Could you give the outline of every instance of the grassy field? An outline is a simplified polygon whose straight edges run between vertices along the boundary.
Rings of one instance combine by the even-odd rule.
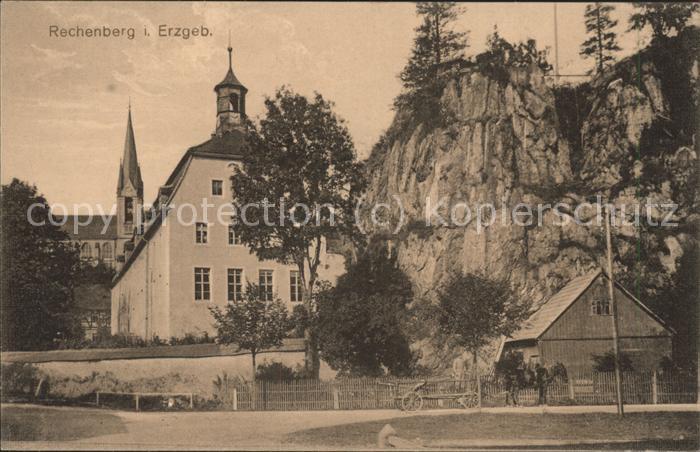
[[[698,450],[698,424],[700,420],[700,413],[694,412],[630,413],[620,420],[616,415],[600,413],[577,414],[459,414],[444,416],[422,416],[397,418],[386,421],[358,423],[299,431],[288,435],[286,440],[289,444],[322,447],[371,447],[376,445],[377,435],[385,424],[390,423],[401,437],[429,446],[440,447],[458,447],[461,441],[464,445],[482,441],[486,443],[502,440],[522,440],[522,445],[515,443],[507,447],[527,447],[528,442],[535,443],[539,440],[561,440],[572,441],[567,447],[578,449],[599,449],[608,447],[615,449],[649,449]]]

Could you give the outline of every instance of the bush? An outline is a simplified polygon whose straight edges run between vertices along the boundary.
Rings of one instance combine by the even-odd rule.
[[[33,396],[36,387],[41,377],[37,368],[28,363],[11,363],[9,364],[3,364],[0,369],[1,378],[0,385],[0,393],[4,401],[7,396],[20,396],[29,397]]]
[[[611,372],[615,370],[615,360],[613,351],[609,351],[601,355],[592,355],[592,359],[594,364],[594,370],[598,372]],[[634,369],[630,357],[624,353],[619,353],[620,367],[621,371],[633,371]]]
[[[305,373],[303,369],[299,368],[294,369],[279,362],[265,362],[265,363],[258,365],[256,372],[256,380],[273,381],[277,382],[284,381],[288,381],[302,379],[305,377]]]

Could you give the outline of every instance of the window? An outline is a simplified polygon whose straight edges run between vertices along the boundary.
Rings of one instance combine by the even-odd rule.
[[[609,300],[605,299],[597,299],[592,301],[591,308],[591,315],[611,315],[610,305]]]
[[[91,247],[89,243],[83,243],[80,250],[80,257],[83,259],[90,259],[91,257]]]
[[[113,257],[111,244],[109,242],[105,243],[104,243],[102,248],[103,258],[106,260],[111,260]]]
[[[229,225],[228,228],[228,244],[231,245],[241,245],[241,241],[240,239],[235,232],[233,225]]]
[[[265,301],[273,301],[273,270],[259,270],[259,287],[261,298]]]
[[[232,302],[241,301],[243,296],[243,277],[242,279],[243,269],[233,269],[229,268],[227,271],[227,291],[228,295],[227,299]]]
[[[239,106],[239,95],[236,93],[231,93],[229,99],[230,107],[230,111],[235,112],[233,113],[238,113],[240,109]]]
[[[100,245],[101,244],[97,243],[95,245],[95,257],[98,261],[102,259],[102,257]]]
[[[134,209],[133,204],[133,198],[131,198],[127,197],[126,199],[125,197],[125,222],[131,223],[133,220]]]
[[[212,187],[212,195],[215,196],[222,196],[223,194],[223,181],[221,180],[213,180],[211,181]]]
[[[208,243],[208,225],[205,223],[196,223],[196,243],[200,244],[204,244]]]
[[[302,289],[301,280],[300,276],[299,271],[294,271],[290,271],[290,300],[293,302],[302,302]]]
[[[195,300],[202,300],[206,301],[210,300],[210,268],[196,267],[194,270],[194,277],[195,285],[194,283]]]

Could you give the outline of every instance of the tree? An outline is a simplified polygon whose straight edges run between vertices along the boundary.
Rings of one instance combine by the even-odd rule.
[[[421,25],[417,26],[411,57],[399,76],[404,86],[405,92],[397,98],[396,106],[409,105],[415,112],[421,110],[428,115],[434,114],[446,79],[441,74],[441,65],[463,58],[463,50],[467,47],[466,33],[453,31],[451,27],[453,23],[465,9],[452,2],[418,2],[416,6],[416,13],[422,20]]]
[[[248,122],[246,137],[248,149],[241,168],[231,177],[239,220],[234,223],[235,234],[261,259],[272,259],[285,264],[296,264],[301,280],[304,306],[308,313],[313,313],[313,293],[322,259],[321,251],[324,237],[342,236],[352,240],[360,240],[361,236],[354,220],[355,206],[365,186],[362,163],[357,162],[354,146],[344,122],[333,113],[332,104],[318,94],[311,100],[282,87],[274,97],[265,100],[266,115],[258,127]],[[317,375],[319,367],[318,354],[313,337],[307,327],[305,334],[306,349],[305,368],[309,374]]]
[[[0,193],[2,213],[2,241],[1,284],[2,350],[32,350],[50,348],[56,340],[82,336],[81,327],[73,311],[73,278],[79,263],[78,253],[67,241],[68,237],[57,225],[53,225],[49,206],[45,198],[37,193],[37,188],[14,178],[10,184],[3,185]],[[28,215],[36,225],[31,225]]]
[[[616,41],[616,33],[612,31],[618,22],[610,18],[610,12],[614,10],[614,6],[597,2],[592,4],[588,4],[584,13],[586,29],[589,38],[581,44],[580,55],[584,58],[595,58],[597,72],[601,74],[608,63],[613,62],[614,58],[613,53],[621,50]]]
[[[344,374],[374,376],[383,374],[385,367],[392,374],[407,374],[413,362],[408,339],[403,331],[407,313],[407,306],[412,300],[413,294],[410,280],[397,266],[396,257],[381,249],[376,252],[366,251],[359,257],[357,262],[349,266],[345,274],[340,277],[335,288],[319,293],[318,308],[315,325],[322,357],[334,369]]]
[[[613,372],[615,369],[615,356],[614,351],[610,350],[600,355],[592,355],[593,367],[596,372]],[[621,371],[634,371],[632,361],[628,355],[624,353],[619,353],[619,362]]]
[[[684,29],[687,22],[691,17],[693,13],[697,12],[700,7],[697,3],[691,2],[671,2],[665,3],[659,2],[649,3],[637,2],[633,4],[638,11],[629,18],[630,30],[643,30],[647,25],[651,27],[654,39],[661,39],[667,36],[673,30],[679,33]]]
[[[452,275],[438,291],[437,321],[443,333],[453,339],[456,343],[472,353],[473,368],[476,372],[478,351],[499,336],[509,336],[528,315],[528,306],[517,302],[506,281],[494,280],[478,274],[465,274],[461,272]]]
[[[256,370],[256,356],[261,350],[281,346],[287,330],[287,311],[281,300],[277,299],[270,301],[265,301],[258,286],[249,283],[242,300],[229,303],[223,311],[218,307],[211,307],[210,311],[215,321],[217,333],[217,342],[227,344],[235,344],[251,353],[253,381],[255,380]]]

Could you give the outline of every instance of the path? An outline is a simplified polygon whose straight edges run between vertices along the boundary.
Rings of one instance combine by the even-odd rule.
[[[35,410],[37,418],[53,414],[65,418],[71,417],[80,419],[104,413],[116,416],[121,425],[118,432],[83,438],[73,441],[3,441],[2,449],[93,449],[97,448],[116,449],[215,449],[285,448],[284,438],[287,434],[301,430],[360,422],[388,420],[393,418],[420,415],[438,416],[466,412],[462,410],[428,410],[412,413],[402,413],[396,410],[273,412],[177,412],[159,413],[115,411],[89,408],[57,407],[43,407],[31,405],[9,404],[2,407],[4,425],[6,415],[21,409],[32,417]],[[567,406],[563,407],[483,408],[481,412],[538,413],[570,413],[615,412],[615,406]],[[699,406],[694,404],[681,405],[639,405],[626,407],[627,412],[654,411],[700,411]],[[53,427],[43,425],[44,430]]]

